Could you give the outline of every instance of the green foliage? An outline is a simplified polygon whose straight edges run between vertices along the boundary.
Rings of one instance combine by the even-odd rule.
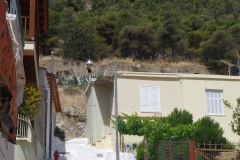
[[[163,140],[169,140],[169,138],[180,140],[193,140],[197,143],[213,143],[211,144],[217,143],[230,144],[225,137],[223,137],[224,130],[220,126],[220,124],[209,117],[204,117],[198,120],[197,122],[193,123],[192,114],[185,110],[178,110],[176,107],[171,113],[171,114],[166,117],[161,117],[157,116],[147,117],[144,118],[140,117],[136,114],[129,115],[122,113],[122,115],[118,117],[118,129],[119,133],[127,135],[133,135],[142,136],[147,139],[148,144],[146,150],[150,159],[154,159],[160,154],[155,152],[158,147],[159,151],[156,152],[163,151],[159,147],[159,143]],[[138,158],[141,159],[143,154],[142,146],[139,146],[138,150],[139,154]],[[115,115],[110,120],[115,129]],[[188,145],[184,146],[180,147],[187,152],[188,150]],[[179,144],[174,147],[179,147]],[[162,152],[161,156],[164,154]],[[239,103],[240,105],[240,98]]]
[[[173,108],[175,109],[170,113],[171,114],[167,116],[166,120],[171,126],[175,127],[181,124],[185,125],[189,125],[193,123],[193,118],[192,114],[185,110],[186,109],[182,110],[180,109],[179,111],[177,108]]]
[[[92,78],[97,78],[97,75],[95,74],[91,74],[87,76],[82,76],[78,77],[75,75],[72,76],[67,74],[70,74],[66,71],[59,71],[56,74],[56,78],[59,86],[60,85],[64,85],[69,86],[66,91],[66,92],[70,91],[71,92],[76,89],[77,88],[72,86],[79,86],[83,89],[85,90],[88,85],[91,81]]]
[[[237,101],[237,106],[235,108],[232,106],[231,105],[226,99],[224,102],[225,106],[230,109],[231,109],[233,113],[232,115],[232,119],[229,125],[231,126],[233,132],[240,136],[240,98],[239,98],[235,101]]]
[[[168,123],[164,122],[164,119],[160,117],[156,116],[145,118],[138,117],[136,113],[130,116],[126,114],[122,113],[123,116],[119,116],[118,119],[118,129],[121,134],[133,135],[144,136],[148,141],[147,152],[151,159],[154,159],[155,155],[154,151],[156,146],[155,142],[159,141],[160,140],[167,140],[171,137],[177,137],[181,139],[191,139],[194,135],[197,128],[197,124],[193,124],[187,125],[179,124],[178,126],[174,127],[172,126]],[[115,127],[115,124],[114,115],[111,121],[113,123],[113,127]]]
[[[86,61],[89,59],[95,60],[94,49],[95,49],[94,47],[93,38],[91,34],[91,30],[90,26],[86,25],[86,26],[84,25],[80,27],[79,26],[74,28],[71,34],[67,37],[63,46],[63,53],[64,57],[68,58],[72,58],[76,60]]]
[[[143,142],[140,142],[137,146],[136,152],[137,152],[136,156],[136,160],[144,160],[144,147]]]
[[[214,143],[218,143],[218,144],[222,143],[225,144],[227,143],[227,139],[224,137],[223,136],[224,132],[223,128],[221,128],[219,123],[214,121],[214,119],[212,119],[209,117],[206,116],[200,119],[196,122],[194,123],[198,126],[195,134],[194,135],[193,140],[196,142],[202,143],[206,142],[214,144]]]
[[[173,159],[181,160],[185,160],[189,159],[189,141],[185,141],[173,140],[171,142],[167,141],[163,141],[162,140],[155,142],[156,144],[155,155],[155,159],[160,160],[165,159],[163,160],[168,160],[171,153],[172,160]]]
[[[78,87],[70,86],[66,86],[68,87],[64,88],[64,93],[71,95],[80,94],[81,92],[80,88]]]
[[[144,68],[139,68],[134,71],[136,72],[148,72],[148,70]]]
[[[240,50],[239,28],[240,28],[239,20],[240,14],[239,10],[240,6],[240,2],[231,0],[211,0],[193,1],[189,0],[179,1],[172,1],[154,0],[150,1],[140,0],[92,0],[92,6],[89,5],[88,1],[82,0],[50,0],[49,24],[50,23],[49,29],[45,34],[41,36],[41,52],[44,54],[50,54],[50,50],[57,48],[61,50],[66,57],[83,60],[90,54],[90,58],[101,59],[113,56],[126,57],[132,57],[134,60],[139,59],[152,59],[161,58],[173,61],[186,59],[200,62],[206,65],[210,69],[218,70],[222,68],[221,60],[225,60],[231,63],[236,63],[236,58],[235,50]]]
[[[236,53],[234,52],[230,52],[233,47],[234,47],[233,44],[234,44],[233,39],[230,34],[227,31],[221,30],[214,32],[211,38],[206,41],[202,42],[199,49],[199,53],[202,55],[202,59],[205,64],[210,68],[216,69],[217,68],[221,65],[220,60],[224,59],[230,61],[230,62],[234,61],[235,58],[236,60]]]
[[[41,90],[37,89],[37,85],[34,83],[27,83],[24,87],[24,93],[23,102],[18,108],[18,113],[27,116],[30,120],[34,120],[34,119],[37,115],[41,113],[41,112],[38,111],[38,103],[41,99]]]
[[[127,57],[133,57],[133,59],[147,59],[156,58],[156,48],[157,46],[154,40],[156,40],[152,33],[154,33],[152,27],[148,26],[132,27],[134,26],[127,26],[126,28],[125,26],[119,34],[119,41],[122,45],[121,44],[121,49],[122,57],[126,58]],[[128,35],[126,38],[126,34],[128,33]]]

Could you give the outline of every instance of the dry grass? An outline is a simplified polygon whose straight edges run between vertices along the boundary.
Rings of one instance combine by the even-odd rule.
[[[117,62],[117,63],[134,64],[139,64],[150,67],[160,66],[164,66],[166,65],[174,67],[189,66],[195,65],[196,66],[203,66],[195,62],[187,61],[170,62],[169,62],[166,60],[157,60],[151,61],[145,60],[133,61],[133,59],[131,58],[125,58],[127,59],[120,58],[110,59],[112,58],[107,58],[99,61],[98,60],[98,64],[101,65],[108,65],[114,63],[115,59]]]
[[[51,56],[47,56],[41,55],[39,57],[40,62],[44,62],[42,63],[46,62],[49,62],[50,64]],[[58,56],[54,56],[54,60],[61,60],[62,62],[63,58],[59,56]]]
[[[83,90],[80,90],[81,92],[77,94],[72,94],[74,95],[67,94],[64,92],[64,88],[62,87],[60,87],[58,88],[60,101],[62,108],[68,107],[72,106],[78,108],[86,109],[86,102],[85,95]]]
[[[143,65],[153,66],[160,65],[170,65],[178,67],[180,66],[197,65],[201,66],[201,65],[195,62],[188,61],[170,62],[166,61],[168,60],[159,60],[149,61],[147,60],[135,61],[134,62],[132,58],[124,58],[126,59],[120,58],[113,58],[115,59],[109,58],[105,58],[105,59],[97,61],[96,63],[98,63],[100,65],[108,65],[114,63],[114,62],[116,59],[117,63],[126,63],[135,64],[139,63]],[[49,62],[50,64],[51,56],[45,56],[41,55],[40,58],[40,62],[42,63],[46,62],[45,63]],[[54,61],[64,61],[64,59],[62,57],[58,56],[54,56]]]

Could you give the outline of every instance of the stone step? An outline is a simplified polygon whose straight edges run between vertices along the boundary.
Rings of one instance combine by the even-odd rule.
[[[53,143],[53,150],[57,150],[60,152],[69,152],[69,154],[60,154],[59,160],[116,160],[116,153],[114,152],[110,149],[97,149],[96,146],[92,146],[89,144],[88,143],[88,139],[74,139],[69,141],[63,142],[56,139],[55,140]],[[131,154],[120,153],[120,160],[135,160],[134,156]],[[107,135],[105,139],[102,140],[102,143],[107,145],[111,145],[111,135]],[[109,141],[110,139],[110,143]]]
[[[95,143],[96,150],[97,149],[111,149],[112,148],[111,145],[112,144],[111,141],[111,135],[106,135],[106,137],[102,139],[98,142]]]

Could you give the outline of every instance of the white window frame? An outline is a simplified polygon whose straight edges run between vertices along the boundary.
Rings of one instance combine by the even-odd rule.
[[[223,90],[206,89],[205,91],[206,97],[206,111],[207,115],[224,115],[224,111],[223,96]]]
[[[141,112],[152,113],[160,113],[161,111],[161,105],[160,101],[161,103],[160,99],[161,95],[160,97],[160,87],[158,86],[147,86],[141,85],[140,88],[140,110]],[[147,109],[147,110],[143,108],[148,108],[145,106],[147,105],[151,105],[151,103],[153,103],[151,100],[146,103],[145,101],[144,103],[142,96],[145,96],[142,94],[144,94],[142,90],[143,88],[147,88],[150,89],[149,98],[150,99],[152,98],[150,93],[151,93],[152,88],[158,88],[157,97],[158,95],[157,104],[157,110],[153,110],[149,109],[149,110]]]

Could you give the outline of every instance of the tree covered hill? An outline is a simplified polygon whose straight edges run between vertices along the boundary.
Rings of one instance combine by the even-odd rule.
[[[224,66],[223,61],[236,64],[240,47],[240,0],[144,0],[50,0],[50,7],[49,18],[50,28],[48,32],[41,37],[41,52],[48,55],[52,49],[67,58],[71,58],[84,61],[90,58],[94,60],[117,56],[122,58],[131,57],[135,60],[143,60],[164,59],[170,61],[190,60],[199,62],[205,65],[210,69],[218,69]]]

